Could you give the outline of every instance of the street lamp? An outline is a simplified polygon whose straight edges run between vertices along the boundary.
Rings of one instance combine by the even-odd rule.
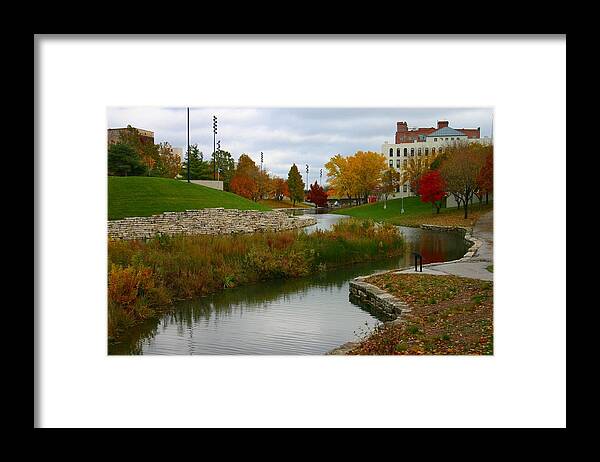
[[[319,183],[322,187],[322,167],[320,170],[320,175],[319,173],[320,177]]]
[[[261,161],[260,159],[261,165],[261,173],[263,170],[263,153],[262,150],[260,154],[262,155],[260,157]]]

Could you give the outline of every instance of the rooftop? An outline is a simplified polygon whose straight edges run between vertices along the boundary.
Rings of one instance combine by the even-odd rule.
[[[428,139],[430,137],[436,137],[457,136],[467,136],[465,133],[449,127],[444,127],[442,128],[437,130],[427,135]]]

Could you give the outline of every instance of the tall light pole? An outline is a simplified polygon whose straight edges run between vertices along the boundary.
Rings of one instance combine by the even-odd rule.
[[[309,188],[309,166],[310,165],[306,164],[307,183],[307,187],[306,191],[308,192]]]
[[[189,130],[189,106],[187,109],[187,182],[190,183],[190,151]]]
[[[220,171],[218,167],[216,167],[217,175],[217,180],[219,180],[220,176]],[[217,152],[221,153],[220,152],[220,140],[218,140],[217,143]],[[220,159],[220,157],[218,156],[216,156],[216,159]]]
[[[216,144],[217,124],[217,118],[214,114],[213,117],[213,179],[217,178],[216,177],[216,158],[215,160]]]
[[[322,167],[320,170],[320,178],[319,183],[322,187]]]
[[[261,151],[260,155],[261,169],[261,174],[263,170],[263,152]]]

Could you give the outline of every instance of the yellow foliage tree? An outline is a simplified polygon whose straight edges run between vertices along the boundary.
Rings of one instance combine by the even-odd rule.
[[[333,156],[325,165],[327,172],[329,186],[340,194],[350,198],[362,199],[366,202],[369,194],[379,187],[381,183],[382,174],[387,168],[385,157],[380,153],[368,151],[358,151],[352,156],[344,157],[340,154]]]

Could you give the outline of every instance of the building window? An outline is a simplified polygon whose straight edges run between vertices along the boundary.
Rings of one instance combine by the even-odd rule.
[[[396,168],[399,168],[400,166],[400,160],[398,160],[400,159],[396,160]]]
[[[441,154],[443,151],[444,150],[440,147],[441,148],[438,148],[439,153]]]
[[[445,140],[448,141],[448,138],[446,136]]]
[[[434,142],[437,142],[437,138],[434,138]]]
[[[398,148],[397,149],[396,155],[399,157],[401,154],[401,150],[402,149]]]
[[[428,156],[429,152],[429,148],[425,148],[425,156]]]
[[[403,192],[407,192],[407,185],[405,185],[407,184],[403,185]]]
[[[408,156],[407,155],[407,150],[408,152],[407,148],[404,148],[404,157]]]
[[[421,153],[421,148],[418,148],[418,154],[420,157]]]
[[[451,138],[452,142],[454,139],[455,138]]]
[[[433,147],[432,150],[432,155],[435,154],[435,147]]]
[[[393,160],[390,159],[389,162],[389,167],[393,167]]]
[[[403,166],[406,167],[407,163],[407,162],[406,158],[403,162]]]
[[[414,148],[411,148],[411,156],[414,156]]]
[[[389,155],[390,157],[393,156],[393,148],[390,148],[389,151]]]

